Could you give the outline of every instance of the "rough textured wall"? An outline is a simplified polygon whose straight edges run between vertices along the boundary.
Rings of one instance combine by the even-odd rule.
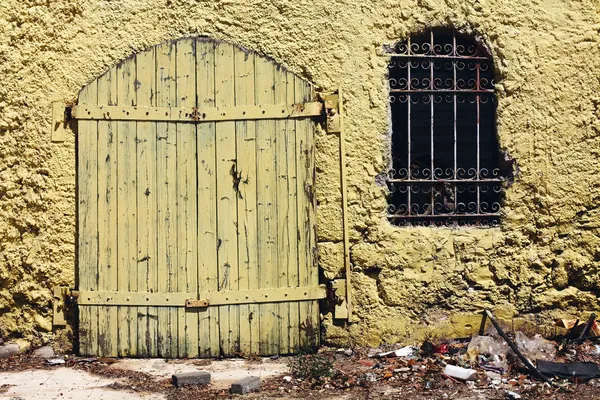
[[[521,0],[375,0],[371,1],[329,0],[159,0],[153,1],[3,0],[0,9],[0,335],[47,339],[50,326],[50,286],[73,284],[75,245],[75,165],[73,137],[61,144],[50,143],[50,102],[74,100],[79,89],[118,61],[153,44],[187,35],[206,35],[235,42],[268,55],[302,76],[329,90],[342,85],[345,95],[350,221],[355,305],[359,321],[346,331],[326,318],[327,335],[332,341],[376,344],[443,328],[457,334],[472,327],[470,314],[484,306],[501,306],[506,315],[540,312],[565,314],[600,308],[596,296],[600,289],[600,195],[597,158],[600,151],[600,21],[597,1]],[[507,193],[504,221],[499,229],[393,228],[381,215],[386,206],[385,191],[374,179],[387,166],[388,111],[386,87],[387,60],[377,55],[381,45],[404,38],[409,32],[433,26],[453,26],[464,32],[478,32],[491,47],[500,77],[498,116],[500,145],[516,159],[521,173]],[[319,134],[318,176],[320,253],[326,276],[334,277],[341,268],[341,234],[336,137]]]

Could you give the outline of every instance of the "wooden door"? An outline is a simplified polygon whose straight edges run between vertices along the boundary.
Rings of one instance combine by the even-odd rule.
[[[265,58],[231,44],[203,38],[186,38],[153,47],[118,64],[83,89],[73,113],[78,122],[77,142],[79,339],[81,355],[160,357],[202,357],[244,354],[284,354],[319,345],[318,299],[324,297],[324,288],[319,286],[316,258],[314,187],[314,117],[320,113],[320,104],[310,102],[314,96],[312,85]]]

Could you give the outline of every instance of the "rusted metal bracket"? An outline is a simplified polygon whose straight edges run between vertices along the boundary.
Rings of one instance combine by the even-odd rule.
[[[53,287],[53,326],[66,326],[67,324],[66,312],[68,309],[76,304],[77,293],[71,289],[67,287]]]
[[[334,295],[335,308],[334,309],[334,319],[348,319],[348,305],[346,300],[347,292],[346,279],[338,279],[331,282],[331,287],[333,291]]]
[[[71,132],[70,122],[71,118],[71,107],[62,102],[56,102],[52,104],[52,116],[51,139],[52,142],[61,142],[65,141],[68,136]]]
[[[267,303],[319,300],[326,297],[326,289],[324,285],[312,287],[276,288],[250,290],[195,293],[161,293],[139,292],[124,292],[116,291],[108,292],[82,291],[78,292],[78,305],[86,306],[90,305],[141,306],[163,306],[197,308],[224,305]]]
[[[210,304],[210,300],[208,299],[202,299],[196,300],[192,299],[188,299],[185,303],[185,307],[188,308],[204,308],[209,306]]]
[[[340,94],[339,89],[337,93],[325,94],[321,97],[323,97],[324,106],[326,114],[326,129],[327,133],[341,133],[341,118],[340,108],[341,104],[340,99]]]
[[[330,134],[339,134],[339,144],[340,176],[342,207],[343,229],[343,238],[345,277],[344,285],[345,287],[345,293],[344,312],[340,307],[339,315],[347,315],[347,317],[338,317],[341,319],[346,319],[350,322],[353,322],[351,303],[351,272],[348,221],[347,191],[346,174],[346,162],[345,139],[343,124],[343,100],[341,87],[336,92],[332,93],[324,94],[321,97],[323,101],[326,114],[326,132]]]

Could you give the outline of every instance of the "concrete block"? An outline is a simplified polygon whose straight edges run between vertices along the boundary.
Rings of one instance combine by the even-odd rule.
[[[260,378],[255,376],[249,376],[238,381],[232,384],[230,390],[232,394],[246,394],[258,390],[260,385]]]
[[[17,354],[21,351],[19,345],[15,344],[8,344],[6,345],[0,346],[0,359],[5,359]]]
[[[178,387],[185,386],[191,386],[206,385],[210,384],[211,380],[211,373],[204,371],[196,371],[192,372],[180,373],[172,375],[172,384]]]
[[[55,357],[55,353],[52,347],[50,346],[44,346],[37,349],[33,352],[33,357],[37,357],[47,359],[53,358]]]

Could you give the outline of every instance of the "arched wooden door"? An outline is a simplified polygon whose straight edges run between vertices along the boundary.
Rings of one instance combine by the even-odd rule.
[[[186,38],[153,47],[118,64],[83,89],[72,115],[77,119],[79,341],[81,355],[116,356],[187,357],[247,354],[285,354],[319,344],[318,299],[325,296],[323,287],[319,286],[316,259],[314,200],[314,117],[320,113],[320,103],[309,103],[314,96],[312,85],[265,58],[230,44],[204,38]]]

